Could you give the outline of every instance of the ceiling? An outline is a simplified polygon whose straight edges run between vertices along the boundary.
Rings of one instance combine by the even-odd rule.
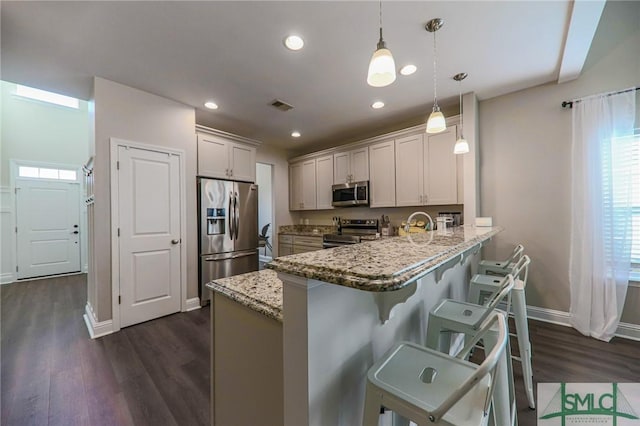
[[[199,123],[295,151],[304,151],[314,147],[337,145],[364,134],[422,121],[433,104],[432,35],[424,30],[424,24],[433,17],[444,18],[445,25],[438,33],[438,102],[451,112],[456,110],[459,85],[450,77],[464,71],[470,75],[461,85],[464,92],[474,91],[481,100],[551,81],[557,81],[565,53],[565,41],[572,25],[573,1],[384,1],[383,6],[384,37],[398,68],[411,62],[419,68],[412,76],[401,76],[389,87],[375,88],[366,85],[367,66],[378,39],[378,2],[323,1],[143,2],[114,1],[110,2],[3,1],[1,7],[2,79],[85,99],[91,96],[92,76],[98,76],[195,106]],[[283,37],[294,32],[305,38],[305,48],[297,53],[283,47]],[[282,112],[269,105],[276,97],[294,106],[294,110]],[[204,109],[203,103],[213,99],[220,107],[215,112]],[[378,99],[387,105],[378,111],[369,106]],[[292,139],[291,130],[299,130],[303,137]]]

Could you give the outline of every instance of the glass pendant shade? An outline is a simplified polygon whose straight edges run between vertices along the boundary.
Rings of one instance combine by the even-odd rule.
[[[426,129],[426,133],[434,134],[435,133],[439,133],[446,130],[446,123],[445,118],[439,108],[434,107],[433,111],[430,115],[427,122]]]
[[[456,142],[454,148],[454,154],[464,154],[469,152],[469,146],[467,140],[461,137]]]
[[[396,78],[395,62],[389,49],[383,47],[376,50],[373,55],[370,62],[368,71],[367,82],[370,86],[377,87],[384,87],[394,82]]]

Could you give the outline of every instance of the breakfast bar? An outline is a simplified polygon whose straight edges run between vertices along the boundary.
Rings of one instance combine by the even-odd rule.
[[[469,280],[479,259],[481,245],[502,230],[498,227],[463,226],[449,229],[382,239],[353,245],[277,258],[267,265],[269,270],[219,280],[208,285],[214,294],[230,300],[274,323],[281,324],[282,363],[267,373],[282,371],[282,380],[272,384],[283,388],[273,390],[282,393],[283,425],[361,425],[367,369],[396,342],[406,339],[424,345],[428,312],[441,298],[465,299]],[[265,288],[274,289],[274,271],[278,272],[276,288],[281,284],[282,312],[275,310],[272,302],[256,301],[257,297],[245,289],[249,286],[260,288],[260,282],[269,283]],[[265,382],[258,376],[253,377],[256,384]],[[218,356],[214,338],[213,358]],[[274,347],[263,347],[267,353],[273,352]],[[212,310],[212,319],[217,308],[217,303]],[[212,324],[214,336],[217,329],[216,324]]]

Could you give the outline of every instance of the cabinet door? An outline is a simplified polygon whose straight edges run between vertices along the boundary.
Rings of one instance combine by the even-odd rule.
[[[293,244],[289,243],[279,243],[278,248],[278,256],[287,256],[293,254]]]
[[[425,145],[426,152],[425,165],[425,184],[426,204],[433,205],[455,204],[458,202],[457,191],[457,165],[456,156],[453,152],[456,139],[456,126],[450,126],[444,131],[437,134],[425,135],[426,144]]]
[[[302,163],[296,163],[289,166],[289,194],[290,204],[289,208],[291,211],[300,210],[302,209],[302,175],[303,175],[302,171],[303,167]]]
[[[302,162],[302,192],[301,196],[302,200],[302,210],[316,210],[316,160],[313,159]]]
[[[334,184],[339,184],[348,182],[350,173],[349,168],[349,152],[341,152],[333,155],[334,163]]]
[[[368,157],[369,151],[368,147],[365,147],[350,151],[350,161],[349,168],[351,176],[351,181],[364,181],[369,180],[369,161]]]
[[[251,146],[243,145],[234,143],[230,143],[230,161],[229,165],[231,178],[235,180],[250,182],[255,182],[256,164],[256,149]]]
[[[393,140],[382,142],[369,146],[370,203],[370,207],[392,207],[396,205],[395,152],[395,144]]]
[[[395,139],[395,165],[396,187],[396,206],[414,206],[422,204],[423,196],[423,139],[422,134]]]
[[[332,196],[333,170],[334,160],[332,155],[328,156],[322,157],[316,159],[316,201],[317,199],[316,208],[319,209],[332,209]]]
[[[197,150],[198,160],[198,175],[205,177],[229,179],[229,142],[221,138],[211,135],[198,134],[198,146]]]

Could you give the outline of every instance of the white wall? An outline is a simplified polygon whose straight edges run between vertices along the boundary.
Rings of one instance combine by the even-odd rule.
[[[0,170],[0,185],[9,185],[9,159],[37,161],[55,163],[81,165],[87,161],[89,156],[89,121],[86,101],[80,101],[78,109],[70,108],[25,98],[14,95],[16,84],[2,81],[1,85],[2,97]]]
[[[196,192],[197,147],[195,133],[195,112],[193,108],[161,97],[100,78],[95,78],[93,99],[95,134],[95,228],[96,264],[94,288],[88,293],[94,295],[95,300],[89,300],[96,314],[98,322],[112,319],[111,306],[111,268],[110,173],[110,137],[118,138],[136,142],[184,150],[186,167],[186,223],[187,235],[183,236],[183,241],[187,248],[187,298],[198,297],[198,275]]]
[[[266,224],[271,224],[268,230],[267,235],[269,243],[272,243],[273,227],[273,193],[272,176],[273,164],[257,163],[256,168],[256,183],[259,187],[258,221],[258,231],[260,234],[262,229]],[[273,254],[266,248],[261,250],[261,254],[265,253],[269,257]]]
[[[503,258],[518,243],[523,243],[532,260],[526,303],[534,306],[568,312],[570,300],[568,276],[570,223],[571,219],[570,190],[571,110],[560,107],[562,101],[599,93],[617,90],[640,84],[640,2],[608,2],[582,75],[576,80],[560,85],[553,83],[479,102],[480,149],[481,215],[493,217],[494,223],[504,227],[505,231],[497,236],[485,252],[485,258]],[[640,298],[639,289],[631,287],[622,321],[640,324],[640,312],[637,308]]]
[[[292,216],[289,210],[288,156],[286,151],[276,148],[261,145],[257,150],[257,162],[269,164],[273,164],[273,194],[274,210],[275,216],[272,224],[273,234],[272,243],[274,250],[273,257],[277,257],[278,238],[277,231],[279,225],[293,224]]]
[[[0,283],[8,283],[15,280],[16,255],[15,226],[15,201],[13,190],[10,186],[10,159],[23,160],[79,166],[85,163],[89,156],[89,127],[88,102],[80,100],[78,109],[70,108],[30,99],[15,95],[16,84],[10,82],[0,81],[0,103],[2,107],[0,117],[0,233],[2,241],[0,248]],[[83,265],[86,251],[83,243],[82,249]]]

